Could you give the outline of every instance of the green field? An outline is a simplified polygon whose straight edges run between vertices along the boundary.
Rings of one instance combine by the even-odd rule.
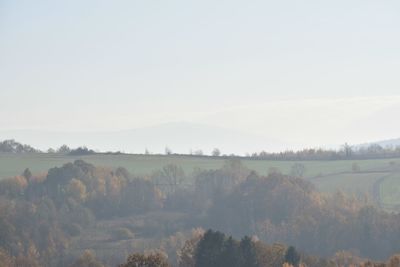
[[[318,189],[323,192],[333,193],[338,190],[340,190],[358,195],[368,193],[366,194],[373,195],[373,186],[381,177],[386,175],[387,173],[383,172],[381,173],[347,173],[334,175],[326,177],[318,178],[311,180],[312,182],[316,184]]]
[[[399,210],[400,208],[400,172],[390,174],[386,177],[384,178],[380,184],[379,191],[380,196],[380,200],[384,207],[390,210]]]
[[[55,166],[61,166],[68,162],[72,162],[77,159],[81,159],[98,166],[102,166],[115,168],[120,166],[124,167],[133,174],[139,175],[148,174],[163,167],[168,164],[175,164],[181,166],[187,174],[191,172],[196,168],[205,169],[216,169],[221,167],[225,160],[221,158],[186,156],[180,156],[172,155],[168,156],[156,155],[112,155],[100,154],[84,156],[72,156],[52,154],[0,154],[0,178],[5,178],[21,174],[25,168],[29,168],[33,173],[42,173]],[[381,159],[377,160],[339,161],[308,161],[298,162],[305,165],[306,168],[305,177],[309,178],[319,176],[325,176],[338,173],[351,172],[352,165],[355,161],[360,167],[360,171],[376,171],[381,170],[386,173],[389,168],[389,162],[393,162],[400,167],[400,159]],[[267,174],[271,167],[276,167],[284,173],[289,173],[295,161],[281,161],[242,159],[242,163],[250,169],[254,170],[261,174]]]
[[[374,195],[384,205],[392,207],[400,204],[400,159],[376,159],[378,160],[336,161],[305,161],[301,162],[305,167],[304,178],[315,184],[320,191],[330,193],[339,190],[352,193]],[[21,174],[28,167],[34,174],[45,173],[49,169],[78,159],[82,159],[97,166],[101,166],[115,168],[120,166],[124,167],[134,175],[150,174],[168,164],[175,164],[182,167],[187,175],[195,169],[216,169],[221,167],[225,160],[221,158],[186,156],[172,155],[168,156],[156,155],[110,155],[100,154],[84,156],[72,156],[52,154],[0,154],[0,178],[6,178]],[[290,161],[281,161],[242,159],[242,163],[250,169],[264,175],[268,173],[271,168],[277,168],[284,174],[290,173],[291,167],[298,162]],[[352,173],[352,166],[356,162],[360,170]]]

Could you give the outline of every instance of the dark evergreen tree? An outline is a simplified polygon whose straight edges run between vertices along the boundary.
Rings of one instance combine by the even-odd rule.
[[[220,256],[220,261],[221,261],[219,266],[224,267],[240,267],[241,265],[242,260],[241,253],[239,249],[239,243],[231,237],[229,237],[224,243],[224,245],[222,253]]]
[[[295,247],[291,246],[287,249],[287,251],[285,255],[285,262],[286,262],[294,266],[298,266],[300,262],[301,258],[300,254],[299,253],[296,249]]]
[[[246,267],[258,267],[259,265],[257,259],[256,249],[254,244],[250,237],[246,236],[241,240],[240,245],[240,252],[242,257],[241,266]]]
[[[208,230],[200,241],[198,245],[196,250],[195,261],[196,262],[195,267],[220,267],[221,259],[221,255],[224,247],[225,239],[225,235],[219,231],[215,232],[211,230]]]

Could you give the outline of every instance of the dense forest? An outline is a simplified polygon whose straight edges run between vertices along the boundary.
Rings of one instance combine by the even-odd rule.
[[[204,254],[229,253],[224,250],[226,246],[239,251],[244,246],[256,246],[265,259],[262,264],[259,260],[256,266],[279,266],[284,263],[284,254],[287,250],[286,244],[294,247],[304,255],[314,255],[313,260],[303,257],[302,263],[308,266],[328,266],[327,262],[338,265],[340,260],[360,264],[368,259],[384,261],[400,251],[400,215],[387,213],[374,206],[370,200],[346,195],[342,192],[331,195],[322,194],[316,190],[312,184],[302,179],[271,172],[268,176],[261,176],[243,166],[239,159],[229,159],[221,169],[211,170],[197,170],[187,175],[180,166],[169,165],[146,176],[134,177],[124,168],[112,169],[97,167],[80,160],[50,169],[47,174],[35,175],[27,168],[21,176],[0,180],[0,242],[2,262],[10,262],[9,266],[93,266],[74,263],[95,258],[105,266],[117,266],[131,253],[140,258],[159,253],[173,266],[230,266],[217,263],[201,263],[200,255]],[[218,241],[203,246],[198,241],[209,236]],[[181,251],[192,250],[191,263],[184,263],[189,256]],[[113,249],[103,250],[104,243],[112,245]],[[202,251],[214,246],[216,251]],[[203,229],[213,229],[218,232],[207,231],[205,235]],[[272,257],[279,257],[275,264]],[[252,236],[237,241],[244,236]]]

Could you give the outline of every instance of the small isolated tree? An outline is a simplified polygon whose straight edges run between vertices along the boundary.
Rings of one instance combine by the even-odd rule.
[[[214,150],[212,152],[212,156],[217,157],[219,157],[221,154],[220,150],[218,148],[214,148]]]
[[[170,267],[170,265],[167,260],[165,256],[160,253],[156,253],[147,255],[135,253],[135,254],[130,255],[127,260],[126,263],[119,265],[119,267]]]
[[[300,254],[299,253],[296,249],[295,247],[291,246],[287,249],[287,251],[285,255],[285,262],[290,264],[294,266],[298,266],[300,262],[301,258]]]
[[[172,154],[172,150],[168,147],[165,147],[165,155],[171,155]]]

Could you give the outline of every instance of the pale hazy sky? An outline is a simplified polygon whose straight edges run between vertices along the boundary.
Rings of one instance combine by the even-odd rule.
[[[199,1],[175,0],[84,1],[0,0],[0,129],[49,129],[77,131],[130,129],[176,121],[192,122],[243,130],[290,142],[312,145],[370,141],[377,139],[400,137],[400,126],[396,126],[400,113],[400,0],[275,1],[203,0]]]

